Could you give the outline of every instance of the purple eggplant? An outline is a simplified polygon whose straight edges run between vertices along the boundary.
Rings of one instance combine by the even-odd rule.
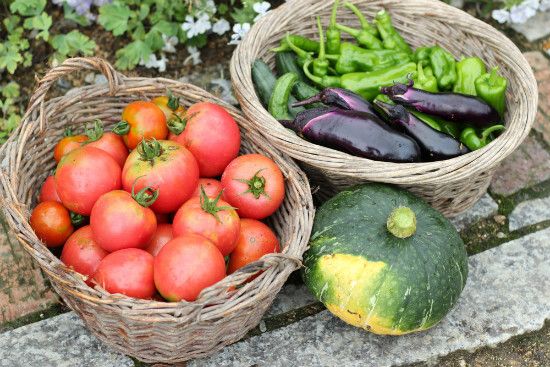
[[[333,107],[308,110],[299,113],[293,121],[280,121],[284,126],[295,131],[311,142],[358,156],[376,160],[399,162],[417,162],[421,156],[421,149],[414,140],[406,135],[392,129],[374,114],[364,112],[338,109]]]
[[[378,100],[374,102],[383,116],[391,125],[396,127],[415,139],[421,148],[424,161],[429,161],[442,160],[451,158],[468,153],[469,149],[461,143],[449,135],[440,132],[429,126],[412,114],[402,105],[392,105]]]
[[[345,110],[353,110],[375,114],[375,111],[371,103],[359,95],[345,89],[333,87],[334,88],[326,88],[317,94],[307,99],[294,103],[292,107],[304,106],[320,102],[329,106],[338,107]]]
[[[486,127],[501,122],[501,118],[496,110],[481,99],[473,96],[466,95],[455,93],[432,93],[419,89],[413,88],[413,82],[411,79],[408,84],[397,83],[392,86],[381,88],[381,92],[389,97],[397,103],[412,107],[421,112],[437,116],[449,121],[472,124],[478,127]]]

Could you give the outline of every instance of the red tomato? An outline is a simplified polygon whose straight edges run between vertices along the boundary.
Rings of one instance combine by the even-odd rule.
[[[94,281],[111,294],[120,293],[135,298],[148,299],[152,298],[155,293],[154,274],[153,267],[154,261],[153,256],[143,250],[134,248],[130,248],[117,251],[107,255],[101,262],[94,276]]]
[[[54,149],[54,158],[58,163],[64,155],[82,146],[82,143],[86,142],[88,138],[84,135],[76,135],[74,136],[66,136],[61,139],[57,144]]]
[[[196,160],[190,152],[178,143],[171,141],[164,141],[143,141],[138,148],[131,152],[123,168],[122,181],[124,190],[130,192],[134,183],[136,192],[146,187],[151,187],[159,190],[158,198],[151,207],[157,213],[168,213],[176,211],[184,202],[190,198],[197,185],[199,172]]]
[[[128,104],[123,111],[122,116],[122,120],[113,130],[116,134],[121,135],[126,145],[129,149],[133,149],[144,139],[153,139],[162,140],[167,138],[168,134],[168,130],[166,122],[166,118],[162,110],[154,103],[147,101],[136,101]]]
[[[166,118],[168,126],[170,126],[171,121],[180,122],[184,117],[186,111],[184,107],[179,104],[179,98],[172,96],[160,96],[153,99],[152,102],[158,106],[163,112]]]
[[[159,293],[166,299],[170,301],[178,301],[182,300],[195,301],[202,290],[216,283],[225,277],[225,263],[224,258],[218,249],[207,239],[201,236],[193,234],[187,234],[170,241],[163,247],[154,260],[154,280]]]
[[[40,239],[45,243],[47,247],[57,247],[63,245],[69,236],[73,233],[74,229],[70,217],[69,211],[61,204],[55,201],[45,201],[37,205],[32,212],[30,218],[30,224],[39,239]]]
[[[235,158],[238,154],[240,146],[240,131],[235,121],[227,111],[222,107],[213,103],[207,102],[201,102],[195,104],[189,108],[186,114],[187,120],[182,132],[178,135],[171,133],[169,138],[180,143],[190,150],[198,161],[201,177],[212,177],[219,176],[231,160]]]
[[[222,190],[221,182],[215,179],[205,178],[200,178],[197,187],[193,193],[192,197],[201,197],[201,185],[204,190],[207,196],[211,198],[216,198]]]
[[[145,248],[152,239],[157,227],[156,218],[152,210],[140,204],[144,204],[138,194],[135,199],[130,193],[120,190],[116,190],[105,194],[100,197],[95,204],[91,212],[90,219],[90,224],[93,233],[93,237],[97,244],[107,251],[111,252],[128,248]]]
[[[108,253],[108,252],[101,248],[92,238],[92,231],[90,226],[84,226],[73,233],[67,240],[63,248],[61,255],[61,261],[67,266],[72,268],[79,273],[91,278],[95,273],[101,261]],[[90,286],[91,282],[87,281]]]
[[[278,166],[269,158],[259,154],[248,154],[236,158],[228,165],[222,176],[221,180],[223,188],[223,199],[236,208],[240,217],[256,219],[262,219],[274,213],[282,203],[285,193],[284,178]]]
[[[172,225],[167,223],[159,224],[158,223],[156,231],[153,237],[145,249],[149,253],[154,256],[156,256],[160,250],[164,247],[164,245],[174,237],[173,234]]]
[[[56,188],[64,206],[75,213],[83,215],[90,215],[93,206],[98,198],[105,193],[121,188],[121,168],[109,154],[97,148],[85,146],[77,149],[64,156],[57,166],[55,177]]]
[[[228,273],[230,274],[250,263],[260,259],[264,255],[270,253],[275,253],[280,251],[280,247],[278,239],[270,228],[262,222],[252,219],[243,218],[241,222],[240,232],[236,247],[231,254],[228,266]]]
[[[228,255],[235,248],[239,233],[240,223],[239,217],[234,209],[233,209],[225,202],[219,199],[201,198],[192,198],[183,205],[177,212],[174,218],[173,225],[174,236],[176,237],[187,233],[193,233],[201,235],[210,240],[219,249],[223,256]]]
[[[61,203],[61,199],[60,199],[56,189],[54,176],[53,175],[47,177],[43,185],[42,186],[39,197],[39,202],[50,201],[56,201]]]
[[[86,145],[100,149],[108,153],[119,165],[122,169],[129,153],[127,148],[122,138],[114,133],[110,132],[105,132],[102,124],[100,120],[96,120],[93,127],[89,129],[86,129],[86,134],[88,138]]]
[[[157,220],[157,224],[164,223],[170,223],[170,217],[168,213],[155,213],[156,218]]]

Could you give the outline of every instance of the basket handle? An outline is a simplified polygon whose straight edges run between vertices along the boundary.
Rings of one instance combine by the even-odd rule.
[[[106,78],[108,83],[110,95],[115,95],[119,85],[123,83],[123,76],[116,71],[111,64],[102,58],[94,57],[78,57],[67,59],[59,65],[49,70],[44,77],[39,80],[36,88],[33,94],[30,98],[26,113],[23,117],[22,121],[30,120],[30,115],[38,105],[40,109],[39,119],[40,125],[40,130],[43,130],[45,123],[44,104],[47,93],[53,84],[59,79],[71,73],[83,70],[96,70],[102,73]]]

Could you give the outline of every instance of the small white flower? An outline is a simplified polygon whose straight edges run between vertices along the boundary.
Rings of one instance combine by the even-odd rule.
[[[226,33],[231,28],[229,23],[226,19],[222,18],[221,18],[213,25],[212,30],[213,32],[219,35],[222,35]]]
[[[201,13],[197,18],[196,22],[194,17],[189,15],[186,16],[185,21],[181,26],[181,29],[186,32],[188,38],[192,38],[198,35],[203,34],[207,31],[211,29],[211,24],[209,15],[205,13]]]
[[[271,6],[271,4],[265,1],[264,2],[260,2],[256,3],[253,5],[253,9],[258,15],[254,18],[254,22],[255,22],[260,18],[266,14]]]
[[[188,46],[187,49],[190,55],[184,60],[184,65],[189,64],[187,63],[192,62],[193,65],[197,65],[201,63],[202,61],[200,57],[200,52],[197,47],[193,46]]]
[[[147,68],[154,68],[158,69],[159,72],[164,72],[166,69],[166,64],[167,60],[164,54],[161,54],[161,58],[157,60],[156,54],[152,53],[147,60],[141,59],[139,64],[144,66]]]
[[[242,24],[238,23],[233,26],[233,32],[234,32],[231,36],[231,41],[228,43],[231,45],[237,45],[244,37],[248,32],[249,31],[251,26],[250,23],[244,23]]]
[[[544,12],[545,11],[550,10],[550,0],[541,0],[540,4],[539,5],[539,10]]]
[[[214,1],[212,0],[208,0],[205,5],[205,7],[206,11],[212,14],[215,14],[217,11],[216,5]]]
[[[498,21],[498,22],[502,24],[508,22],[510,19],[510,13],[508,10],[504,9],[497,9],[492,11],[492,18]]]
[[[175,53],[176,51],[175,47],[178,43],[178,38],[175,36],[168,36],[162,33],[162,37],[164,44],[163,48],[162,46],[162,51],[171,53]]]
[[[518,5],[514,5],[510,10],[510,21],[513,23],[522,24],[526,22],[527,20],[535,15],[538,7],[538,0],[537,3],[537,8],[532,8],[530,0],[525,2]]]

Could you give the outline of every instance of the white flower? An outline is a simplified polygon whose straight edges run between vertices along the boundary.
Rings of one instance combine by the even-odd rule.
[[[215,14],[217,11],[216,5],[214,1],[212,0],[208,0],[205,5],[205,7],[206,11],[212,14]]]
[[[175,53],[176,51],[175,47],[178,43],[178,38],[175,36],[168,36],[162,33],[162,37],[164,44],[163,48],[162,46],[162,51],[171,53]]]
[[[235,45],[239,43],[249,31],[251,26],[250,23],[244,23],[242,24],[238,23],[233,26],[233,32],[234,32],[231,36],[231,41],[228,43],[231,45]]]
[[[139,64],[144,66],[147,68],[154,68],[158,69],[159,72],[164,72],[166,69],[166,64],[167,60],[164,54],[161,54],[161,58],[157,60],[156,54],[152,53],[147,60],[141,59]]]
[[[202,61],[200,57],[200,52],[197,47],[193,46],[188,46],[187,49],[190,55],[184,60],[184,65],[188,64],[191,61],[193,65],[197,65],[201,63]]]
[[[510,10],[510,21],[513,23],[517,23],[521,24],[526,22],[529,18],[533,17],[536,13],[539,5],[539,0],[526,0],[520,4],[512,6]]]
[[[260,18],[266,14],[271,6],[271,4],[265,1],[263,2],[256,3],[253,5],[253,9],[258,15],[254,18],[254,22],[255,22]]]
[[[508,22],[510,19],[510,13],[508,10],[504,9],[497,9],[492,11],[492,18],[498,21],[498,22],[502,24]]]
[[[185,19],[185,22],[181,24],[181,29],[186,32],[188,38],[192,38],[195,36],[202,34],[211,29],[211,24],[209,15],[205,13],[201,13],[197,18],[196,22],[193,16],[187,15]]]
[[[540,1],[539,10],[544,12],[545,11],[550,10],[550,0],[542,0]]]
[[[212,30],[213,32],[219,35],[222,35],[226,33],[231,28],[229,23],[226,19],[222,18],[221,18],[213,25]]]

